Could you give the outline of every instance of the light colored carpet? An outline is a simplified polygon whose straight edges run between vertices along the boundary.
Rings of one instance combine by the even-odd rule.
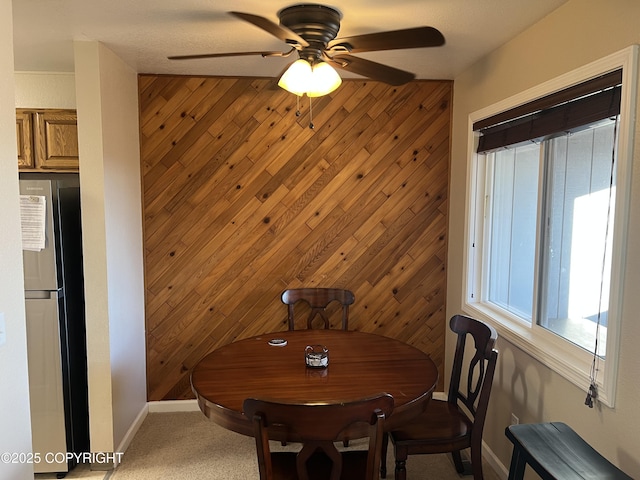
[[[208,419],[201,412],[180,412],[176,413],[149,413],[124,455],[120,466],[114,471],[107,473],[105,480],[155,480],[162,478],[177,480],[246,480],[259,478],[254,439],[223,429]],[[422,455],[410,457],[407,463],[407,476],[409,480],[426,478],[437,480],[460,479],[448,455]],[[392,449],[390,444],[388,463],[388,479],[392,479],[394,464]],[[499,478],[485,464],[485,480],[491,480]],[[360,441],[351,441],[350,447],[357,447]],[[278,442],[273,442],[274,449],[281,448]],[[284,448],[295,448],[294,444]]]

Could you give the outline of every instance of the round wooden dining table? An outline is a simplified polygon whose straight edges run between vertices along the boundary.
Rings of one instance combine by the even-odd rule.
[[[365,398],[384,392],[391,394],[394,399],[394,411],[385,423],[385,429],[390,430],[420,415],[426,408],[438,379],[437,367],[427,354],[403,342],[383,336],[355,331],[333,330],[300,330],[271,333],[237,341],[219,348],[206,355],[191,371],[191,384],[200,408],[205,415],[224,428],[249,436],[253,436],[253,427],[242,411],[243,401],[247,398],[269,399],[285,403],[337,403]],[[308,368],[305,361],[305,347],[320,344],[328,349],[328,366],[324,368]],[[348,431],[349,438],[366,437],[366,428],[360,432]],[[286,339],[286,345],[272,345],[274,339]],[[279,438],[292,441],[296,438]]]

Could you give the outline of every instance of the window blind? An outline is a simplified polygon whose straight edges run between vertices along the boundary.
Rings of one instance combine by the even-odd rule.
[[[620,112],[622,76],[622,70],[620,69],[540,98],[484,119],[474,122],[473,129],[480,134],[477,153],[485,153],[500,148],[517,145],[523,142],[538,141],[550,138],[556,135],[579,130],[592,123],[617,116]]]

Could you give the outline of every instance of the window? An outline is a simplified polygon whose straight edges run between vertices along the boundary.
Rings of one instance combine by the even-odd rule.
[[[492,175],[488,178],[486,223],[484,243],[488,246],[489,252],[482,267],[488,276],[486,301],[530,323],[534,321],[539,326],[588,351],[594,351],[598,332],[599,355],[604,359],[606,340],[606,320],[610,283],[611,251],[611,236],[614,213],[613,204],[615,184],[612,180],[612,153],[615,143],[616,118],[598,123],[574,134],[557,137],[550,140],[487,154],[483,160],[489,164]],[[538,282],[536,309],[534,309],[535,278]],[[536,253],[536,244],[541,245],[539,259]]]
[[[634,105],[632,96],[636,47],[627,50],[471,116],[473,150],[469,165],[468,247],[465,262],[467,281],[465,310],[494,322],[502,335],[586,391],[595,364],[599,400],[613,407],[626,232],[625,228],[630,188],[628,184],[633,131],[628,112]]]
[[[612,236],[615,213],[615,152],[617,118],[602,122],[574,135],[553,139],[547,146],[548,185],[544,213],[546,232],[543,236],[543,264],[540,293],[540,304],[537,321],[539,325],[559,335],[578,346],[592,352],[597,345],[600,358],[606,358],[606,327],[610,293]]]

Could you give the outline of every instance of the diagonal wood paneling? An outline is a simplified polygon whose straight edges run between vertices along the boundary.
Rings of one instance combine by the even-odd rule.
[[[452,84],[445,81],[417,81],[397,88],[373,81],[346,80],[335,93],[312,101],[314,130],[309,128],[309,103],[301,98],[300,117],[296,116],[296,98],[264,79],[161,76],[141,75],[139,81],[146,285],[148,400],[192,398],[188,372],[206,352],[239,338],[286,329],[286,309],[278,298],[285,288],[304,286],[344,287],[353,290],[357,299],[351,310],[350,328],[401,339],[432,355],[443,377],[448,172]]]

